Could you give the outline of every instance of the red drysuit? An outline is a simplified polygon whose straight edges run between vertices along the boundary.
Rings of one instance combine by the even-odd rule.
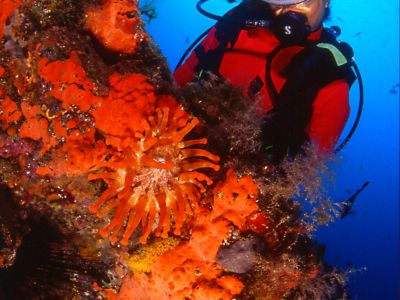
[[[271,31],[263,28],[257,28],[249,30],[241,30],[235,44],[225,52],[218,72],[233,85],[243,88],[244,93],[246,94],[252,81],[258,76],[264,81],[265,73],[266,57],[279,43]],[[313,110],[311,118],[306,128],[306,132],[310,138],[318,147],[324,153],[332,151],[345,125],[350,113],[349,100],[349,85],[344,79],[334,81],[320,89],[313,103]],[[272,80],[279,93],[286,80],[280,73],[290,61],[292,57],[303,48],[298,46],[293,46],[280,51],[272,62]],[[174,74],[177,83],[182,86],[194,79],[196,75],[194,71],[200,60],[193,51],[185,63],[178,68]],[[201,45],[205,51],[215,49],[218,45],[218,39],[214,36],[217,29],[213,28],[202,42]],[[272,109],[272,103],[264,82],[264,84],[260,91],[263,100],[260,105],[262,110],[266,112]],[[322,28],[309,35],[309,39],[317,41],[320,39]]]

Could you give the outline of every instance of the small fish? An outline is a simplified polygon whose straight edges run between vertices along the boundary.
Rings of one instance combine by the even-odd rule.
[[[358,32],[351,37],[354,38],[360,36],[362,32]]]
[[[185,41],[185,43],[189,43],[190,39],[189,36],[186,36]]]
[[[353,266],[353,263],[351,261],[347,261],[345,262],[346,266],[351,267]]]
[[[344,20],[339,17],[337,17],[338,20],[344,23]]]
[[[341,203],[342,210],[340,215],[342,219],[349,215],[353,205],[356,199],[361,192],[369,185],[369,181],[368,181],[364,183],[361,188],[356,191],[351,197]]]
[[[398,94],[399,90],[400,83],[398,83],[394,85],[393,86],[389,91],[390,93],[394,94]]]

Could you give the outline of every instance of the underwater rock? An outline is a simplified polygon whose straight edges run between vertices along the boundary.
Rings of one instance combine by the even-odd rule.
[[[20,231],[21,231],[17,206],[13,203],[12,198],[12,194],[6,189],[3,186],[0,190],[0,269],[6,269],[13,265],[16,257],[17,251],[21,243],[22,235],[21,237]]]
[[[230,299],[251,296],[253,290],[271,300],[275,295],[312,295],[313,278],[321,285],[335,275],[322,262],[322,254],[316,250],[308,235],[312,229],[305,221],[299,204],[291,198],[305,181],[299,174],[314,174],[300,167],[277,170],[265,162],[260,148],[261,118],[252,104],[236,89],[210,75],[210,81],[194,83],[183,91],[175,86],[165,60],[145,31],[136,0],[2,0],[0,4],[0,190],[0,297],[11,299]],[[330,288],[342,291],[346,280],[335,280]]]
[[[224,274],[223,269],[216,261],[217,252],[224,240],[229,238],[233,228],[238,227],[245,222],[246,218],[258,209],[255,200],[257,196],[257,187],[249,175],[238,179],[233,170],[229,170],[224,181],[217,184],[213,190],[213,210],[199,206],[195,208],[196,217],[192,225],[192,232],[189,240],[184,240],[174,248],[167,251],[153,261],[149,272],[140,272],[136,269],[133,275],[125,279],[120,291],[117,295],[110,293],[111,299],[213,299],[231,299],[243,290],[243,284],[240,279],[232,275]]]
[[[102,218],[111,210],[117,206],[114,217],[106,228],[100,232],[104,238],[111,234],[110,241],[115,244],[120,238],[119,234],[127,219],[128,225],[123,231],[122,244],[127,245],[130,237],[140,223],[143,227],[141,243],[145,243],[155,222],[159,223],[158,233],[165,237],[170,230],[171,212],[174,219],[174,231],[177,236],[191,209],[192,202],[199,201],[199,192],[205,192],[203,184],[210,185],[212,181],[208,176],[197,170],[207,168],[218,170],[219,158],[206,150],[194,146],[207,144],[205,139],[188,140],[184,138],[198,124],[198,120],[185,113],[172,95],[164,94],[150,78],[155,78],[154,73],[160,71],[160,66],[149,65],[147,73],[152,72],[153,76],[137,71],[137,67],[143,64],[143,52],[148,58],[152,52],[155,61],[157,57],[144,35],[136,1],[107,1],[96,3],[89,1],[79,1],[73,5],[68,1],[33,1],[22,4],[9,20],[8,31],[4,38],[12,40],[26,53],[26,57],[15,57],[14,53],[5,48],[1,52],[3,56],[2,114],[0,119],[4,132],[2,141],[4,158],[19,157],[19,172],[31,174],[29,183],[25,177],[17,177],[18,185],[29,189],[31,196],[49,197],[44,187],[43,180],[54,181],[66,177],[66,181],[78,176],[83,176],[83,183],[90,187],[92,181],[102,180],[106,187],[100,194],[85,195],[90,198],[99,197],[98,201],[90,206],[90,210]],[[33,143],[32,147],[21,153],[12,152],[8,141],[12,138],[12,144]],[[102,60],[105,50],[119,57],[113,64]],[[81,199],[74,189],[68,189],[75,201],[87,206],[87,199]]]
[[[115,263],[110,255],[104,255],[100,252],[84,253],[84,245],[79,245],[73,238],[56,231],[56,225],[48,223],[44,218],[30,222],[29,231],[23,238],[12,266],[5,270],[0,271],[0,295],[4,295],[2,299],[55,299],[81,297],[92,299],[96,297],[97,292],[93,287],[93,282],[98,282],[104,285],[119,286],[118,280],[110,277]]]
[[[233,87],[224,80],[210,73],[205,73],[203,77],[196,82],[190,83],[182,92],[184,99],[183,103],[185,108],[201,120],[204,127],[204,131],[210,143],[210,149],[221,157],[221,164],[227,168],[234,166],[236,170],[246,173],[257,171],[264,166],[263,159],[261,155],[262,136],[261,133],[262,116],[258,111],[257,99],[246,99],[239,88]]]
[[[245,273],[251,270],[254,266],[256,262],[257,255],[257,251],[256,246],[260,247],[260,243],[255,239],[251,239],[247,240],[240,240],[231,245],[227,247],[221,247],[218,252],[216,260],[223,268],[230,272],[240,274]]]

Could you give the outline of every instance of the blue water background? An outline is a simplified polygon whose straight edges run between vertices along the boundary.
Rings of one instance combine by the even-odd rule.
[[[351,44],[356,54],[356,60],[363,75],[365,91],[365,105],[361,122],[354,136],[338,157],[339,162],[331,165],[337,175],[336,182],[331,191],[333,199],[344,200],[357,190],[364,182],[369,181],[369,185],[358,197],[353,208],[353,213],[348,217],[320,229],[315,238],[327,246],[326,257],[331,264],[343,269],[361,269],[350,276],[350,292],[353,299],[370,300],[399,300],[399,107],[399,0],[378,1],[374,0],[332,0],[332,19],[325,25],[338,25],[343,29],[340,39]],[[184,51],[202,32],[214,23],[197,12],[195,8],[196,0],[156,0],[158,17],[148,25],[148,30],[166,57],[172,70]],[[217,14],[225,13],[233,5],[224,0],[211,0],[204,7]],[[358,91],[355,84],[351,92],[352,113],[348,125],[353,123],[358,104]]]

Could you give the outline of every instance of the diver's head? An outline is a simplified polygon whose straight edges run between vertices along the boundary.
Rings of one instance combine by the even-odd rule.
[[[322,24],[323,20],[328,16],[329,12],[329,8],[330,0],[261,0],[264,2],[268,3],[272,11],[275,16],[279,16],[285,13],[294,12],[305,16],[307,20],[308,25],[312,32],[319,28]]]

